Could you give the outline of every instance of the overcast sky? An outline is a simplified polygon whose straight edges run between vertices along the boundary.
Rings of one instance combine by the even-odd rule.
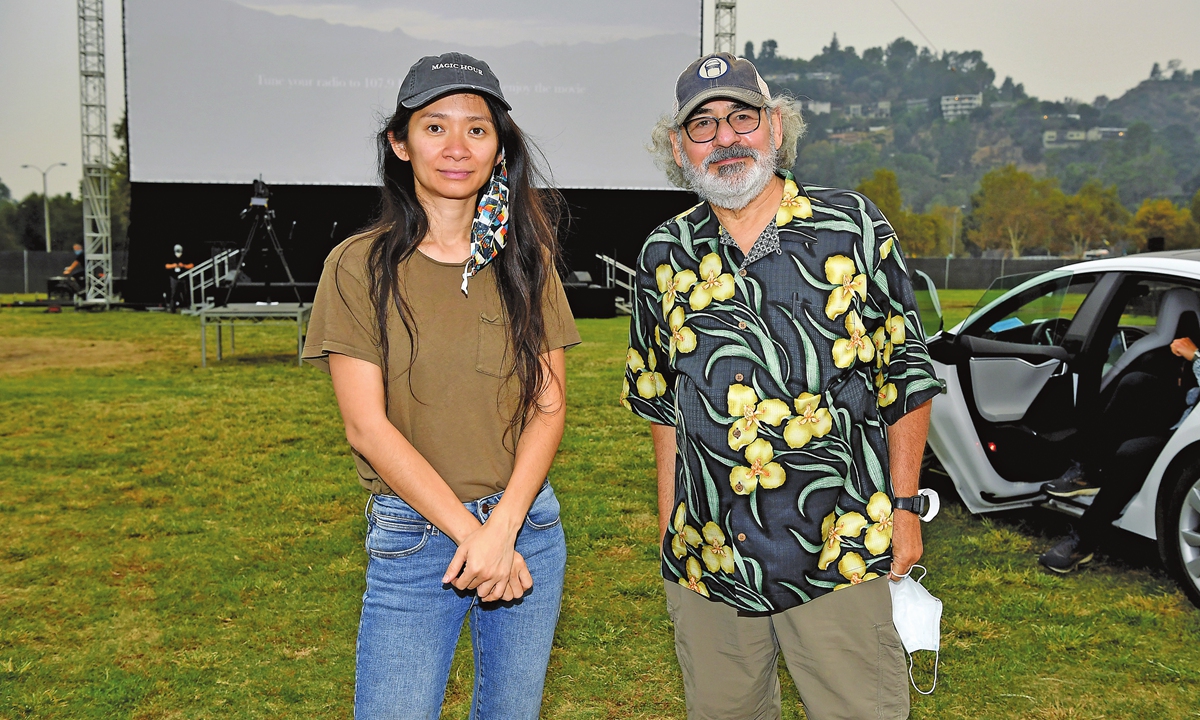
[[[1179,58],[1187,69],[1200,68],[1200,3],[1196,0],[1146,0],[1136,3],[1108,0],[895,0],[928,37],[927,41],[891,0],[841,0],[836,3],[817,3],[800,0],[740,0],[738,10],[738,49],[747,41],[777,40],[781,54],[808,58],[819,51],[836,31],[842,45],[862,49],[886,44],[899,36],[943,50],[981,50],[1000,81],[1009,74],[1030,93],[1049,100],[1070,96],[1088,101],[1101,94],[1116,97],[1148,76],[1153,63]],[[42,187],[40,173],[19,168],[23,164],[69,163],[49,174],[50,193],[79,192],[80,161],[76,3],[69,0],[0,0],[0,178],[18,198]],[[121,0],[106,0],[110,124],[120,117],[123,100],[120,24]],[[711,47],[712,0],[706,0],[706,48]],[[280,0],[262,0],[245,4],[269,5]]]

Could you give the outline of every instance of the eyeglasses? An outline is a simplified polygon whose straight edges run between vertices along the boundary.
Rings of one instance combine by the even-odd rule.
[[[721,119],[725,121],[736,134],[745,135],[753,132],[758,129],[761,123],[761,109],[748,107],[735,110],[723,118],[705,115],[691,118],[683,123],[683,129],[691,140],[696,143],[706,143],[711,141],[716,137]]]

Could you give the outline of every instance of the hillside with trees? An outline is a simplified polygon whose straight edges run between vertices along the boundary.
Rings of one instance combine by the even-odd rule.
[[[1088,249],[1109,248],[1114,252],[1135,251],[1150,237],[1165,237],[1168,247],[1200,246],[1195,212],[1200,183],[1200,71],[1190,72],[1177,61],[1153,65],[1148,78],[1115,100],[1100,96],[1090,103],[1072,99],[1039,100],[1008,76],[1000,83],[980,51],[935,53],[904,39],[858,52],[835,37],[811,59],[781,57],[773,40],[744,48],[773,90],[787,90],[802,103],[809,128],[794,169],[798,177],[817,184],[878,189],[894,181],[909,232],[904,242],[913,254],[979,253],[1080,255]],[[1020,212],[1006,208],[1018,202]]]

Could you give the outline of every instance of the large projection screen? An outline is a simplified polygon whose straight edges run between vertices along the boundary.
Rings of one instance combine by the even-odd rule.
[[[515,119],[544,152],[556,186],[567,188],[658,189],[670,187],[645,150],[654,120],[670,108],[676,77],[700,51],[701,0],[607,0],[601,3],[558,0],[501,0],[492,4],[414,0],[125,0],[126,73],[132,180],[136,182],[244,183],[260,175],[270,184],[370,185],[375,183],[375,135],[383,118],[394,109],[399,83],[413,63],[422,56],[460,50],[487,62],[501,79]]]

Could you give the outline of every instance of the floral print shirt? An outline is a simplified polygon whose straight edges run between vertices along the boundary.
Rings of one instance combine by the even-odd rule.
[[[747,614],[777,613],[841,588],[886,574],[891,558],[892,498],[886,426],[941,392],[925,346],[913,291],[894,231],[877,208],[864,196],[848,191],[798,185],[785,173],[783,199],[775,220],[780,252],[766,252],[747,264],[739,247],[720,242],[723,233],[711,208],[704,203],[666,223],[649,236],[639,258],[622,404],[648,421],[676,427],[677,450],[674,510],[662,550],[662,576]]]

